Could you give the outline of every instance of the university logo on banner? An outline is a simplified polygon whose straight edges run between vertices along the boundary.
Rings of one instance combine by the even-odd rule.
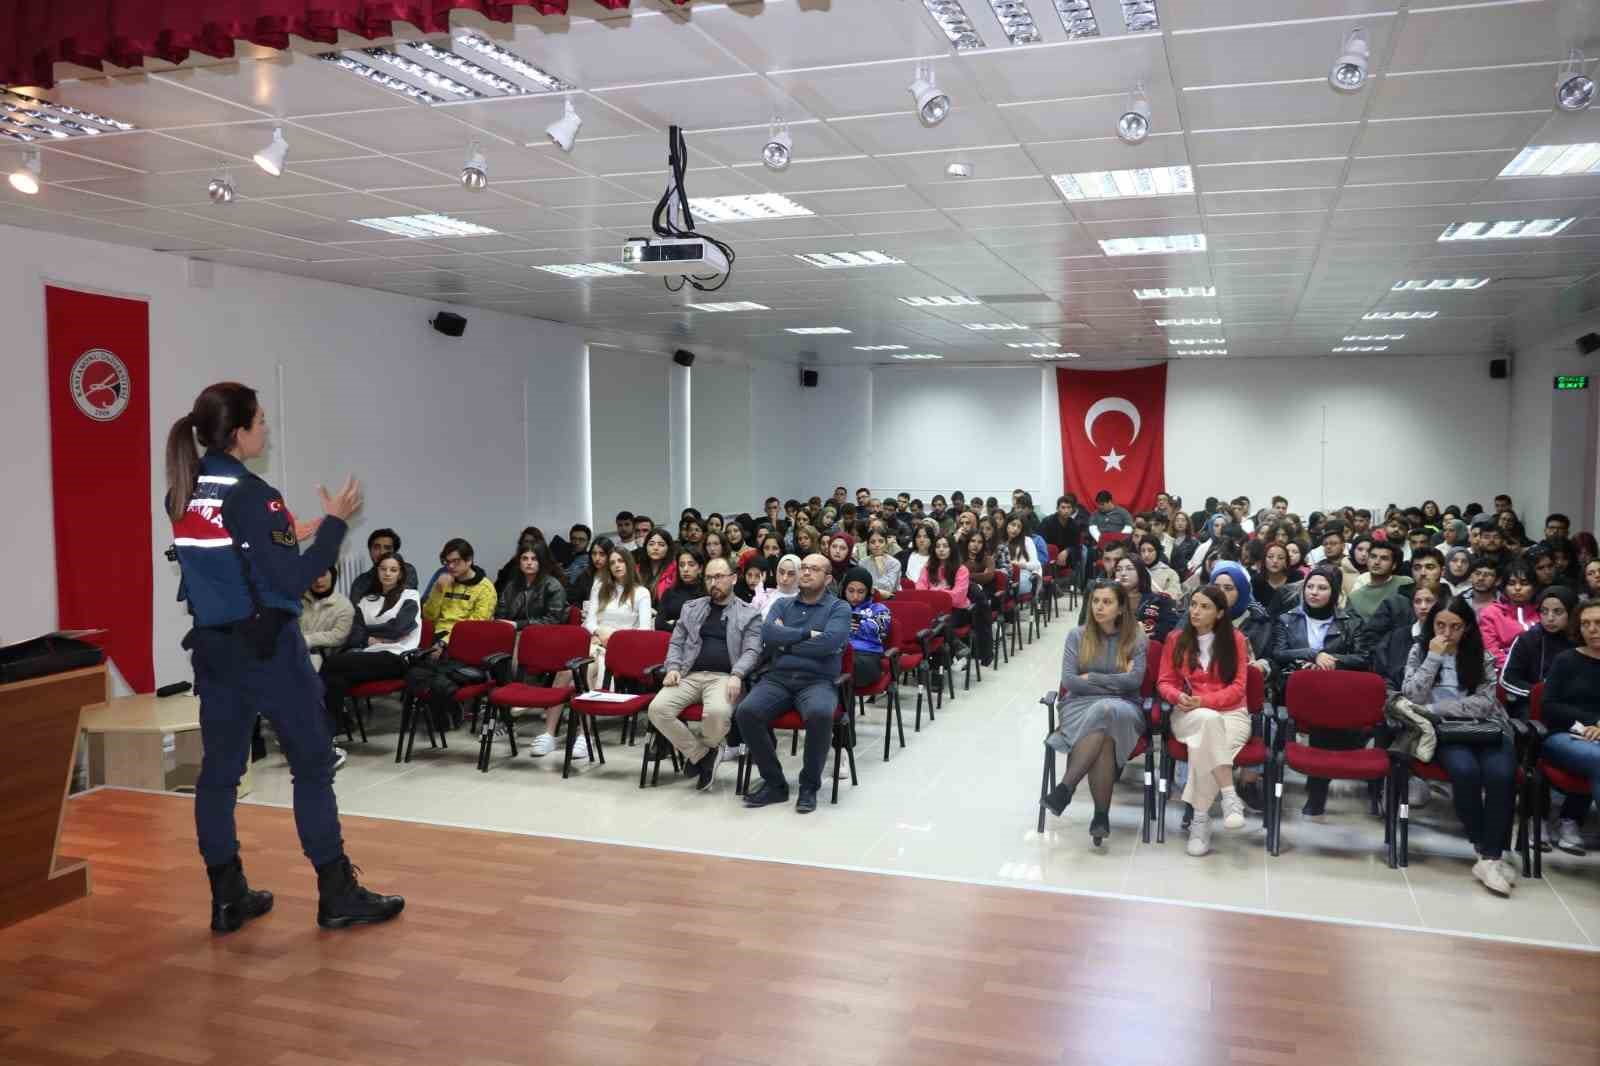
[[[143,301],[46,286],[47,358],[58,622],[63,629],[107,629],[103,647],[116,668],[136,692],[153,691],[153,582],[151,444],[149,384],[148,304]]]
[[[1156,494],[1164,489],[1164,432],[1166,365],[1127,371],[1057,370],[1058,402],[1066,488],[1092,509],[1097,492],[1108,490],[1118,504],[1135,511],[1152,507]]]

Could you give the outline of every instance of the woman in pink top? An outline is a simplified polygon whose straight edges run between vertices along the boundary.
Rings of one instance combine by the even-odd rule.
[[[934,539],[932,556],[916,579],[915,587],[920,590],[942,590],[950,593],[954,610],[970,618],[971,601],[969,595],[970,574],[968,568],[962,564],[952,536],[941,534]],[[967,656],[969,650],[959,641],[954,641],[954,669],[963,669],[965,664],[959,661]]]
[[[1524,560],[1516,560],[1506,568],[1503,580],[1502,597],[1478,611],[1477,620],[1486,650],[1493,658],[1498,669],[1504,668],[1511,646],[1520,634],[1540,623],[1538,605],[1534,600],[1536,588],[1532,567]]]
[[[1210,808],[1220,792],[1225,827],[1236,830],[1244,826],[1243,804],[1232,785],[1232,760],[1248,741],[1252,730],[1245,696],[1251,656],[1244,635],[1232,627],[1225,595],[1216,585],[1205,585],[1191,597],[1187,621],[1180,636],[1163,652],[1157,687],[1158,695],[1172,706],[1171,734],[1188,747],[1190,770],[1182,798],[1195,810],[1186,851],[1192,856],[1202,856],[1210,850]]]

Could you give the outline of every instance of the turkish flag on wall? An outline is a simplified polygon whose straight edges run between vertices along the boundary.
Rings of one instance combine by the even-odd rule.
[[[1142,369],[1119,371],[1056,370],[1065,486],[1092,510],[1095,495],[1103,489],[1110,491],[1116,503],[1135,512],[1153,507],[1156,494],[1164,490],[1164,419],[1167,370],[1165,364]]]
[[[147,302],[46,286],[47,358],[59,626],[64,629],[107,628],[104,646],[110,658],[135,692],[153,692],[153,585],[148,322]]]

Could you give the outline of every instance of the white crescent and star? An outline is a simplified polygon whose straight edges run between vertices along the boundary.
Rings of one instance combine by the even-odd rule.
[[[1132,422],[1133,432],[1129,447],[1136,441],[1142,426],[1142,421],[1138,409],[1128,400],[1122,397],[1105,397],[1092,404],[1085,413],[1084,424],[1084,432],[1091,445],[1096,445],[1093,428],[1095,422],[1101,415],[1114,412],[1126,415]],[[1100,457],[1105,464],[1105,471],[1122,470],[1122,461],[1127,458],[1127,454],[1119,454],[1113,446],[1107,454]]]

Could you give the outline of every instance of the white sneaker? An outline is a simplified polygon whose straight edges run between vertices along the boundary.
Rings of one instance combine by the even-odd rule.
[[[1472,868],[1473,876],[1492,892],[1502,897],[1508,897],[1511,893],[1511,886],[1503,875],[1501,864],[1498,860],[1479,858]]]
[[[1520,874],[1518,864],[1515,858],[1509,859],[1503,857],[1496,860],[1502,875],[1510,887],[1514,888],[1517,886]]]
[[[347,752],[336,745],[333,749],[334,760],[333,771],[336,773],[344,766],[347,760]],[[1580,850],[1579,854],[1583,853]]]
[[[586,760],[589,756],[589,750],[585,736],[580,735],[575,739],[572,751],[572,757],[575,761],[581,759]]]
[[[531,747],[531,756],[536,757],[546,756],[555,751],[557,744],[556,738],[546,731],[535,738]]]
[[[1572,819],[1557,819],[1552,826],[1549,837],[1554,846],[1564,852],[1578,856],[1586,855],[1586,850],[1578,823]]]
[[[1243,800],[1235,792],[1231,796],[1225,792],[1222,797],[1223,825],[1229,830],[1240,830],[1246,825]]]
[[[1211,849],[1210,843],[1212,826],[1209,814],[1197,813],[1194,817],[1190,828],[1186,851],[1191,856],[1198,857],[1206,855]]]

